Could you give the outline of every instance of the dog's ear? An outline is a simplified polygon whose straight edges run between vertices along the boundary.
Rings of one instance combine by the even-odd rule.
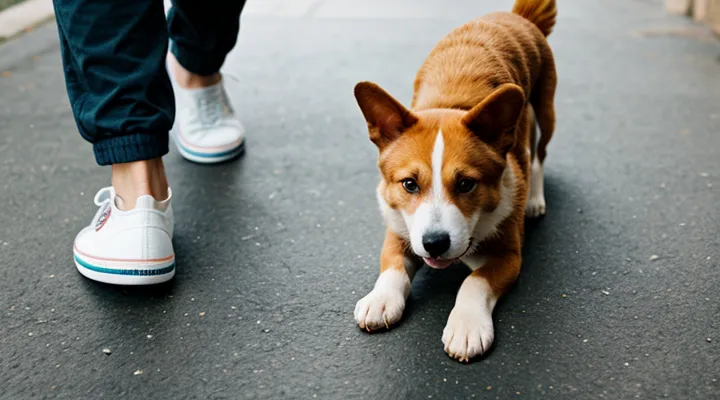
[[[417,122],[418,118],[409,111],[399,102],[377,85],[370,82],[360,82],[355,86],[354,93],[359,106],[367,122],[371,141],[380,149],[389,144]]]
[[[525,96],[523,91],[519,86],[512,84],[503,84],[479,104],[471,109],[462,119],[463,124],[480,138],[484,142],[490,145],[504,155],[515,143],[515,130],[520,116],[525,106]]]

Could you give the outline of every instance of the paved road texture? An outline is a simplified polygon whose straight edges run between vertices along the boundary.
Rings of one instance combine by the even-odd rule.
[[[493,351],[483,360],[463,366],[444,355],[440,338],[457,290],[467,272],[460,267],[444,271],[422,270],[415,281],[403,322],[389,332],[370,335],[355,327],[352,312],[356,301],[370,290],[376,278],[383,231],[374,196],[376,155],[351,92],[358,80],[374,79],[407,103],[414,73],[435,42],[453,27],[487,11],[510,8],[511,1],[351,0],[301,1],[250,2],[239,41],[226,66],[234,103],[249,129],[247,156],[235,163],[206,167],[186,162],[174,151],[165,157],[175,195],[178,275],[171,285],[147,289],[118,288],[89,282],[77,273],[70,257],[73,237],[95,213],[92,195],[109,181],[109,170],[94,166],[91,150],[77,135],[64,90],[55,29],[51,24],[0,46],[0,398],[154,399],[470,399],[720,399],[720,200],[720,44],[699,26],[664,13],[661,0],[561,0],[557,31],[550,37],[559,68],[558,123],[547,166],[548,217],[528,226],[523,272],[517,285],[495,310],[496,339]]]

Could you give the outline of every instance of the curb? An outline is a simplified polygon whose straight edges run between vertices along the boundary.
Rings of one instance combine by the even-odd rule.
[[[0,42],[11,38],[29,30],[41,23],[49,19],[54,18],[54,10],[52,0],[28,0],[6,9],[0,12]]]
[[[0,73],[14,70],[29,60],[34,56],[44,54],[51,51],[57,50],[59,46],[58,33],[55,21],[51,19],[48,23],[38,27],[30,32],[20,35],[13,39],[0,43]]]

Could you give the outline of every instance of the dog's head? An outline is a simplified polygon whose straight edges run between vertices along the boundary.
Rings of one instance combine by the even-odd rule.
[[[380,151],[378,163],[382,177],[378,190],[378,199],[388,228],[409,241],[412,251],[432,267],[445,268],[473,249],[473,246],[494,233],[498,226],[512,211],[516,181],[511,168],[507,168],[506,154],[514,146],[517,121],[525,106],[525,98],[521,87],[508,84],[499,87],[480,104],[468,111],[446,109],[411,112],[377,85],[362,81],[355,88],[355,96],[368,124],[370,138]]]

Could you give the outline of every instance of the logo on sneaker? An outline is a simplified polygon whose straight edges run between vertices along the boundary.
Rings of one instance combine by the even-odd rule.
[[[103,227],[109,218],[111,213],[111,206],[109,202],[104,204],[102,209],[100,212],[95,225],[95,230],[98,231]]]

